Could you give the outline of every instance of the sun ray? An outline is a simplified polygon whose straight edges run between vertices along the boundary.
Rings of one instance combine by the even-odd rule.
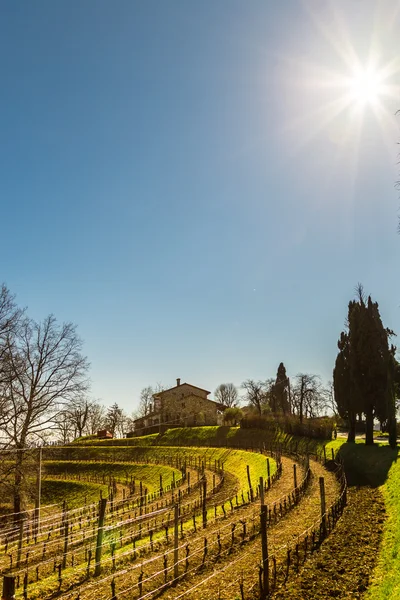
[[[291,138],[291,149],[299,151],[325,130],[339,130],[337,136],[347,145],[349,140],[360,139],[363,122],[369,127],[370,119],[363,119],[364,113],[369,114],[387,131],[386,123],[391,110],[390,101],[397,100],[393,105],[393,114],[399,104],[399,85],[395,80],[400,74],[400,58],[396,56],[387,60],[381,50],[379,34],[382,35],[382,30],[379,26],[379,5],[372,18],[372,31],[365,57],[358,55],[343,17],[339,10],[332,2],[328,2],[328,12],[314,9],[309,0],[304,5],[319,34],[327,43],[334,53],[329,59],[332,66],[335,55],[343,65],[343,69],[328,67],[307,58],[278,57],[283,65],[282,71],[290,72],[290,77],[282,81],[285,91],[283,101],[291,112],[291,117],[287,120],[284,130]],[[296,98],[296,106],[290,98]],[[339,134],[343,128],[344,134]]]
[[[306,114],[303,113],[301,117],[293,118],[285,129],[297,132],[297,143],[294,149],[296,151],[300,151],[324,130],[328,125],[350,105],[352,99],[347,95],[342,95],[341,97],[324,104],[317,109],[313,109]]]
[[[337,56],[340,57],[347,68],[351,68],[355,66],[359,66],[359,59],[350,38],[350,35],[347,31],[347,27],[340,14],[332,2],[329,3],[331,11],[331,17],[328,23],[324,23],[321,17],[319,17],[315,11],[313,11],[309,2],[305,2],[304,5],[308,14],[319,32],[332,48]]]

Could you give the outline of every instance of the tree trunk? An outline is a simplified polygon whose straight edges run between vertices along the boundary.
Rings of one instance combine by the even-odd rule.
[[[350,413],[348,418],[349,424],[349,429],[347,441],[349,443],[353,443],[355,442],[355,438],[356,432],[355,433],[356,418],[356,414],[354,413]]]
[[[365,417],[366,415],[366,436],[365,441],[366,445],[373,445],[374,443],[373,432],[373,408],[370,404],[366,408]]]
[[[22,456],[22,452],[18,452],[16,460],[15,469],[14,481],[13,498],[13,503],[14,521],[15,523],[19,522],[23,508],[23,489],[22,491],[23,482],[22,465],[23,461]]]
[[[389,417],[388,424],[389,440],[389,444],[392,449],[396,449],[397,445],[397,425],[395,415]]]

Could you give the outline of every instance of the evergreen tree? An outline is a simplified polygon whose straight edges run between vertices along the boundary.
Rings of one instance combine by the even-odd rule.
[[[285,414],[290,414],[289,389],[289,379],[286,373],[286,369],[283,363],[281,362],[278,367],[276,379],[272,392],[273,400],[273,407],[271,403],[272,412],[282,412]]]
[[[348,421],[349,427],[347,442],[355,442],[355,428],[357,408],[355,400],[355,391],[351,375],[350,362],[350,354],[349,337],[348,333],[342,332],[338,344],[339,352],[337,356],[333,373],[333,378],[334,394],[338,412],[340,416]]]
[[[348,314],[348,333],[342,333],[338,344],[339,350],[334,371],[334,379],[335,397],[338,407],[339,414],[349,420],[350,428],[348,441],[354,441],[355,414],[362,412],[366,419],[366,444],[373,445],[373,421],[376,416],[381,422],[388,421],[392,430],[392,438],[395,425],[394,402],[394,387],[392,383],[394,375],[393,357],[394,352],[389,350],[388,339],[394,333],[383,327],[377,303],[372,302],[371,297],[366,300],[364,296],[362,286],[358,285],[358,299],[349,303]]]
[[[387,399],[387,410],[388,416],[386,424],[386,428],[389,434],[389,444],[391,448],[395,449],[397,444],[396,406],[396,401],[399,395],[400,371],[400,365],[395,357],[396,348],[392,345],[390,350],[389,363],[389,375]]]

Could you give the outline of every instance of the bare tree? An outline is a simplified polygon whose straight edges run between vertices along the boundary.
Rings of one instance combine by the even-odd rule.
[[[245,395],[244,400],[248,402],[248,404],[254,407],[261,416],[263,408],[266,401],[266,393],[264,383],[260,381],[257,382],[253,380],[249,379],[242,383],[242,387],[245,391]]]
[[[88,366],[87,360],[81,353],[82,343],[76,332],[75,326],[69,323],[59,326],[54,316],[50,315],[41,324],[25,318],[15,335],[8,335],[6,339],[6,376],[3,390],[6,398],[8,410],[8,421],[4,425],[4,431],[10,446],[16,448],[17,459],[15,465],[14,494],[14,512],[19,513],[23,506],[22,490],[24,449],[28,443],[39,441],[50,428],[54,428],[55,419],[60,410],[73,401],[87,389],[88,383],[86,377]]]
[[[89,416],[91,405],[90,401],[87,397],[83,396],[77,398],[72,402],[68,412],[70,420],[75,432],[75,437],[82,437],[86,429],[87,424]]]
[[[329,380],[327,386],[321,388],[321,397],[322,401],[321,404],[321,408],[328,414],[334,415],[338,419],[339,415],[335,399],[333,382]]]
[[[233,383],[221,383],[216,389],[214,393],[215,400],[229,408],[238,406],[239,401],[239,396],[238,391],[236,387]]]
[[[61,410],[55,419],[55,428],[56,440],[61,443],[66,444],[74,440],[76,436],[75,434],[76,432],[70,417],[69,411],[65,410]]]
[[[120,408],[116,402],[107,411],[106,423],[107,429],[111,432],[113,436],[118,435],[122,437],[124,431],[126,420],[126,416],[122,408]]]
[[[106,428],[106,413],[107,415],[106,407],[97,400],[92,400],[90,404],[86,426],[86,433],[89,435],[94,435],[100,430]]]
[[[147,415],[151,410],[153,399],[154,390],[151,386],[147,386],[141,390],[138,411],[137,410],[138,417],[142,417]]]
[[[321,411],[325,403],[323,395],[323,390],[320,378],[316,375],[300,373],[296,376],[294,385],[292,389],[292,402],[296,413],[298,414],[300,422],[303,422],[303,417],[310,418],[319,416]]]
[[[23,311],[17,307],[15,300],[15,296],[11,294],[6,285],[2,283],[0,291],[0,350],[4,351],[6,347],[5,342],[12,332],[16,331],[17,326],[20,321]]]
[[[90,428],[91,420],[91,412],[97,409],[95,401],[90,400],[87,396],[83,395],[70,402],[57,416],[55,421],[57,430],[63,443],[64,443],[91,433]],[[101,429],[101,427],[95,430]]]
[[[15,298],[3,283],[0,290],[0,419],[6,414],[6,395],[5,390],[8,378],[8,363],[7,359],[9,342],[15,335],[23,313],[17,306],[15,302]]]

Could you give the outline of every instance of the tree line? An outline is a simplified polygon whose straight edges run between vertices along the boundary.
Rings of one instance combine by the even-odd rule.
[[[282,362],[278,366],[276,377],[263,380],[246,379],[239,388],[233,382],[220,384],[214,391],[214,400],[225,407],[224,416],[225,421],[238,421],[244,412],[260,415],[265,415],[278,413],[286,415],[296,415],[302,423],[304,418],[314,418],[327,413],[335,413],[336,407],[334,402],[332,385],[324,386],[319,376],[314,374],[300,373],[291,381]],[[142,417],[151,413],[154,406],[154,395],[165,389],[159,382],[155,387],[149,386],[142,389],[136,417]]]

